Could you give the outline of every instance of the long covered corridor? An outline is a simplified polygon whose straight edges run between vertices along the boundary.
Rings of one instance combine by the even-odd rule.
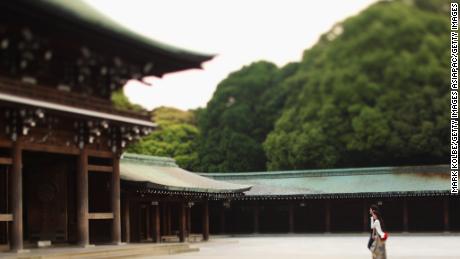
[[[444,197],[410,197],[371,199],[355,199],[311,200],[307,199],[285,200],[249,201],[217,202],[211,203],[210,215],[211,219],[211,234],[253,234],[257,233],[264,234],[289,233],[348,233],[367,232],[369,228],[369,218],[368,209],[371,204],[381,204],[382,212],[384,216],[386,229],[390,232],[460,232],[460,197]]]
[[[211,220],[211,232],[217,234],[324,233],[352,233],[367,232],[369,228],[369,205],[374,204],[379,206],[383,216],[386,230],[390,232],[460,232],[460,197],[449,194],[450,172],[447,165],[431,166],[357,168],[245,173],[204,173],[200,175],[235,183],[244,183],[253,185],[250,191],[245,192],[245,196],[213,202],[210,206]]]

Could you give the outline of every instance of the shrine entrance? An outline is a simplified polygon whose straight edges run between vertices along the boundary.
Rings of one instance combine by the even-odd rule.
[[[24,227],[24,239],[33,242],[40,240],[48,240],[54,243],[65,243],[71,241],[76,241],[76,213],[75,206],[76,202],[75,189],[75,179],[77,164],[77,156],[39,152],[23,151],[23,173],[24,213],[23,217]]]

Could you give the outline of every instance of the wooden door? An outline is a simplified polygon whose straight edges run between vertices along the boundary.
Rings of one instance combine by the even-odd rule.
[[[140,206],[139,223],[139,227],[140,241],[151,241],[150,224],[150,215],[148,206],[145,204],[141,204]]]
[[[53,242],[66,242],[68,238],[67,227],[67,188],[68,166],[65,159],[40,159],[26,165],[24,169],[27,176],[27,215],[29,238],[31,241],[42,240],[50,240]]]

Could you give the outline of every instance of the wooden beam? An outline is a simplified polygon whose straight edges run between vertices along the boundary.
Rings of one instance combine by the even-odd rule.
[[[78,244],[83,247],[89,246],[89,237],[88,204],[88,160],[87,149],[83,148],[80,153],[79,157],[78,168],[76,179],[77,203],[77,216]]]
[[[369,221],[370,216],[369,211],[369,207],[367,205],[366,200],[363,200],[362,207],[363,205],[363,232],[368,232],[370,228]]]
[[[202,227],[203,241],[208,241],[209,239],[209,207],[208,200],[204,200],[203,203],[203,223]]]
[[[226,230],[225,229],[225,224],[226,226],[225,219],[225,207],[223,206],[221,207],[220,216],[220,233],[223,234],[224,234]]]
[[[404,232],[408,232],[409,230],[409,213],[408,208],[407,199],[406,196],[403,200],[403,230]]]
[[[293,201],[290,201],[288,206],[289,220],[289,233],[294,233],[295,231],[295,223],[294,212],[295,214],[294,208]]]
[[[13,219],[10,223],[10,247],[12,251],[18,252],[23,250],[23,200],[22,193],[23,195],[22,184],[22,142],[20,137],[13,145],[12,155],[13,161],[12,168],[9,179],[10,193],[9,197],[10,199],[9,203],[11,207],[11,211]]]
[[[167,235],[171,235],[172,231],[172,209],[171,204],[168,204],[166,212],[167,212],[167,218],[166,216],[167,222],[167,227],[166,231]]]
[[[258,203],[256,203],[253,208],[253,218],[254,230],[253,228],[254,233],[259,233],[259,207]]]
[[[0,222],[6,222],[13,221],[13,215],[11,214],[0,214]]]
[[[114,214],[111,212],[107,213],[88,213],[88,219],[93,220],[108,219],[112,219],[114,218]]]
[[[27,145],[25,145],[23,149],[25,150],[32,151],[36,151],[52,153],[65,154],[76,155],[80,154],[80,150],[76,147],[58,146],[53,146],[46,144],[31,143],[27,143]]]
[[[88,172],[97,172],[112,173],[114,171],[114,167],[112,166],[93,165],[88,165]]]
[[[114,154],[112,167],[105,167],[99,166],[103,169],[108,169],[107,168],[111,169],[112,175],[111,183],[112,189],[111,187],[112,210],[113,215],[112,234],[112,242],[115,244],[121,244],[121,226],[120,197],[121,199],[120,190],[120,159],[118,154]],[[108,171],[103,171],[106,172]]]
[[[180,242],[185,242],[186,238],[186,207],[184,203],[182,203],[178,206],[180,206],[179,225],[179,234]]]
[[[4,139],[0,139],[0,147],[3,148],[11,148],[12,146],[12,141]]]
[[[325,231],[326,233],[330,233],[331,231],[331,208],[330,203],[331,203],[330,199],[326,199],[325,202]]]
[[[161,222],[162,224],[163,234],[165,235],[169,234],[167,232],[167,207],[166,203],[163,203],[162,206],[161,212],[162,214],[162,218],[161,216],[162,222]]]
[[[186,207],[186,213],[187,211],[186,215],[187,223],[186,231],[187,229],[187,236],[189,236],[192,231],[191,225],[192,227],[191,212],[191,207],[189,206]]]
[[[93,150],[88,150],[88,155],[92,157],[109,158],[113,158],[114,153],[113,153],[109,151]]]
[[[160,225],[161,227],[160,220],[160,206],[158,205],[154,206],[153,205],[154,215],[154,232],[153,237],[155,242],[158,243],[161,241],[161,236]]]
[[[124,213],[124,221],[125,237],[125,241],[126,243],[130,243],[130,206],[130,202],[129,198],[127,198],[125,199]]]
[[[145,230],[144,228],[145,236],[147,241],[151,241],[152,239],[152,227],[153,225],[151,224],[152,218],[151,212],[150,205],[146,205],[148,206],[145,206]]]
[[[11,158],[1,157],[0,158],[0,165],[12,165],[12,160]]]

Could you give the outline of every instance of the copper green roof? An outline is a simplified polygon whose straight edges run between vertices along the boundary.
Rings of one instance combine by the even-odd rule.
[[[237,173],[202,173],[201,175],[215,179],[229,181],[233,183],[239,184],[243,183],[253,185],[250,191],[246,192],[246,196],[332,196],[336,197],[361,196],[378,196],[405,195],[417,193],[448,193],[450,189],[450,171],[448,165],[436,165],[434,166],[385,167],[310,170],[288,171],[259,172]]]
[[[176,164],[174,159],[170,158],[131,154],[125,153],[122,157],[120,165],[120,171],[121,179],[125,181],[141,183],[152,189],[173,191],[194,192],[219,193],[240,193],[249,190],[252,186],[245,184],[238,184],[210,179],[180,168]]]
[[[4,5],[26,14],[41,17],[41,19],[50,19],[49,27],[60,26],[64,23],[83,29],[83,31],[112,39],[112,41],[129,47],[134,51],[140,51],[144,53],[145,59],[154,61],[158,54],[168,57],[170,61],[176,62],[178,67],[175,69],[171,67],[170,72],[188,68],[200,68],[202,62],[212,59],[214,55],[200,53],[183,49],[162,43],[142,35],[131,30],[122,25],[103,14],[82,0],[17,0],[4,2],[0,6]],[[162,26],[160,23],[151,26]]]

